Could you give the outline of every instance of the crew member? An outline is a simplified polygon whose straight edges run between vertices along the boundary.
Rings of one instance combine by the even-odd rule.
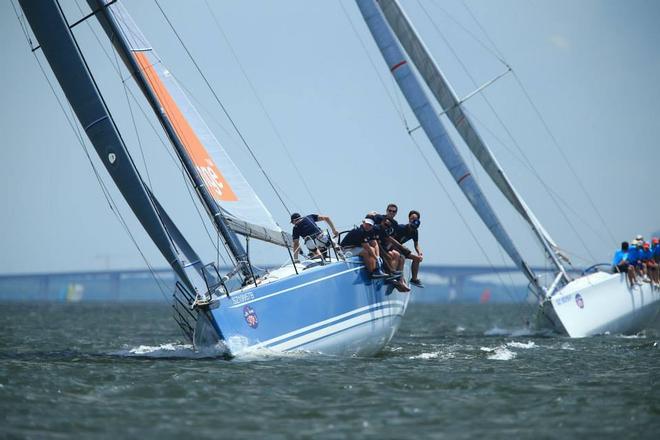
[[[423,252],[419,246],[418,237],[418,229],[421,223],[420,220],[420,213],[415,210],[411,210],[408,215],[408,224],[399,226],[395,231],[394,238],[403,245],[412,238],[416,254],[409,253],[407,258],[412,260],[411,268],[412,276],[409,283],[421,288],[424,287],[418,276],[420,263],[423,261]]]
[[[630,262],[630,252],[629,243],[625,241],[621,243],[621,249],[615,252],[612,263],[613,269],[615,272],[622,273],[627,273],[628,279],[631,287],[636,284],[636,274],[634,266]]]
[[[348,232],[341,241],[342,248],[358,247],[362,248],[358,255],[362,257],[366,268],[370,278],[384,278],[388,276],[378,266],[379,254],[379,250],[377,242],[377,232],[374,227],[374,221],[370,218],[365,218],[360,226]]]
[[[302,237],[309,251],[312,258],[323,257],[322,253],[326,254],[328,247],[332,246],[332,241],[328,235],[319,228],[316,223],[320,221],[324,221],[330,226],[333,236],[337,237],[338,233],[330,217],[317,214],[310,214],[304,217],[297,213],[291,214],[291,222],[294,226],[292,232],[294,261],[298,261],[298,256],[302,251],[299,244],[299,239]]]

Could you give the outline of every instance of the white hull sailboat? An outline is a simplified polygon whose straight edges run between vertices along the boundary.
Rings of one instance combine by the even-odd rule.
[[[660,290],[647,283],[630,286],[626,274],[612,274],[604,272],[596,272],[573,280],[540,304],[539,324],[549,323],[551,327],[572,337],[583,337],[602,334],[632,334],[637,333],[650,326],[658,316],[660,300]]]
[[[550,236],[512,185],[508,178],[462,108],[462,102],[457,97],[407,17],[396,0],[356,0],[371,33],[397,83],[432,145],[475,210],[505,251],[529,281],[531,289],[539,300],[538,324],[550,326],[556,331],[576,338],[607,333],[635,333],[646,327],[657,317],[660,310],[660,290],[646,283],[629,287],[624,274],[597,272],[573,278],[565,268],[566,259]],[[548,287],[544,285],[521,256],[478,185],[435,112],[429,95],[422,87],[417,71],[473,154],[505,197],[529,225],[545,252],[546,257],[555,270],[555,277]],[[417,73],[411,67],[409,62],[414,63]]]

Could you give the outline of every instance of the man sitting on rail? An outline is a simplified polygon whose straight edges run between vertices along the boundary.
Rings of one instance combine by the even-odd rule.
[[[653,285],[660,285],[660,279],[658,273],[658,266],[654,258],[653,253],[648,242],[644,242],[640,254],[640,258],[642,262],[645,266],[646,272],[650,280]]]
[[[616,251],[612,262],[614,273],[627,273],[629,283],[632,288],[636,283],[636,275],[634,265],[630,264],[629,257],[630,253],[629,252],[630,248],[629,243],[625,241],[621,243],[621,250]]]
[[[370,218],[365,218],[360,226],[348,232],[341,241],[340,245],[344,248],[355,247],[360,247],[362,248],[358,255],[362,257],[366,268],[370,278],[384,278],[388,276],[378,267],[379,253],[379,249],[376,241],[378,236],[374,226],[374,221]]]
[[[418,277],[419,268],[420,264],[423,260],[423,254],[419,246],[418,239],[418,229],[421,223],[420,220],[420,213],[415,210],[411,210],[408,215],[409,222],[405,225],[400,225],[395,231],[394,238],[403,245],[408,241],[412,239],[417,256],[411,253],[405,258],[411,259],[412,263],[411,267],[412,275],[410,283],[418,287],[423,288],[424,287]]]

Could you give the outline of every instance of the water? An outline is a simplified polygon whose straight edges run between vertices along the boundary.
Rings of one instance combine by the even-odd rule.
[[[337,358],[305,353],[282,355],[267,353],[227,361],[217,358],[201,358],[183,343],[165,305],[23,304],[0,304],[0,438],[194,438],[268,439],[412,438],[558,438],[583,436],[617,438],[655,438],[660,428],[660,331],[652,329],[637,337],[607,336],[578,340],[530,333],[521,323],[520,305],[412,305],[397,336],[381,356],[369,358]]]

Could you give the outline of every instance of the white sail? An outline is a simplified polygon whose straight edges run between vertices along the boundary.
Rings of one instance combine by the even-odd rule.
[[[530,225],[537,235],[542,244],[547,247],[545,242],[552,247],[551,251],[556,250],[557,245],[540,223],[524,201],[514,188],[492,153],[473,126],[469,116],[463,111],[460,101],[422,41],[418,37],[415,29],[396,0],[377,0],[384,15],[399,41],[415,65],[420,74],[452,123],[476,158],[501,192],[511,204]]]
[[[129,48],[159,103],[161,112],[171,121],[177,136],[183,145],[213,198],[223,210],[230,226],[235,232],[285,246],[290,242],[265,206],[215,136],[171,73],[161,61],[145,37],[136,25],[122,4],[116,2],[106,6],[117,23]]]

